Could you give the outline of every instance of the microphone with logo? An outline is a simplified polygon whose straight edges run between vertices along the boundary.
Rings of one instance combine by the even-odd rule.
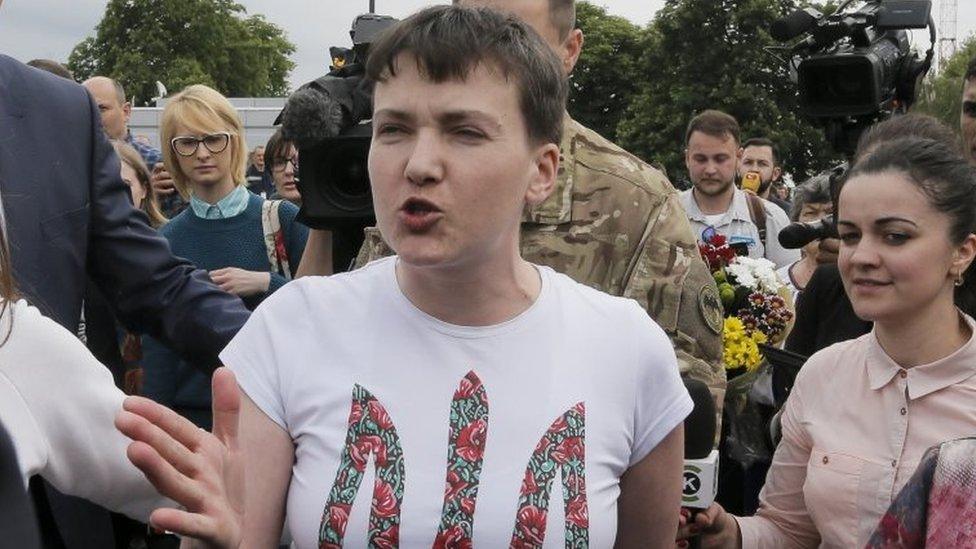
[[[706,385],[698,380],[683,378],[684,384],[695,406],[684,422],[684,440],[685,446],[683,480],[682,506],[691,510],[691,522],[696,513],[706,509],[713,503],[717,491],[718,471],[718,450],[712,449],[716,431],[716,411],[713,399]],[[697,535],[687,539],[690,548],[700,547],[701,537]]]

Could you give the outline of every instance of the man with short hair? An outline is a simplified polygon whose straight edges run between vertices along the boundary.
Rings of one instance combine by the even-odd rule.
[[[964,80],[961,111],[960,118],[960,127],[963,139],[964,153],[971,162],[976,163],[976,55],[970,61],[964,76]]]
[[[789,216],[791,210],[791,204],[772,193],[774,185],[779,179],[782,173],[779,161],[779,155],[774,143],[769,138],[749,138],[742,144],[738,169],[740,178],[751,171],[759,175],[760,185],[756,193],[760,197],[777,205]]]
[[[720,421],[726,381],[721,361],[722,312],[714,280],[699,255],[695,235],[690,229],[674,188],[664,174],[564,114],[560,148],[561,162],[555,189],[546,200],[530,209],[522,219],[521,254],[529,261],[551,267],[579,282],[608,293],[634,299],[666,330],[676,351],[681,374],[707,383],[716,402]],[[567,79],[575,66],[584,42],[583,32],[576,27],[574,0],[455,0],[456,4],[474,7],[487,7],[511,13],[532,27],[557,55]],[[376,231],[368,229],[366,241],[357,261],[358,266],[390,252]]]
[[[246,174],[247,184],[248,190],[253,193],[266,198],[271,196],[274,192],[274,186],[270,176],[265,169],[265,147],[259,144],[251,151],[250,160]]]
[[[744,245],[750,257],[770,259],[779,269],[800,259],[799,250],[788,250],[779,244],[778,232],[790,222],[786,214],[778,207],[754,194],[745,192],[737,188],[734,181],[741,150],[739,146],[740,124],[731,116],[718,110],[706,110],[691,120],[686,133],[686,165],[694,188],[681,193],[681,200],[693,229],[700,235],[710,228],[727,237],[731,245]]]
[[[109,138],[129,144],[139,152],[148,167],[152,172],[152,183],[158,194],[161,208],[165,216],[171,218],[183,210],[187,204],[174,190],[171,179],[163,166],[161,150],[132,137],[128,124],[131,114],[131,104],[126,98],[124,88],[118,80],[103,76],[93,76],[82,83],[92,96],[98,106],[103,129]]]

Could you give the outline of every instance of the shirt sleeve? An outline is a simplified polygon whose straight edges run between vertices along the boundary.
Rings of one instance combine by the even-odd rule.
[[[800,548],[817,547],[821,538],[806,508],[803,492],[812,445],[812,441],[803,426],[804,412],[801,376],[785,404],[781,420],[783,437],[776,449],[764,486],[760,494],[760,507],[755,517],[736,517],[740,529],[743,549],[757,548],[761,549]],[[801,374],[809,374],[811,368],[805,367]]]
[[[221,362],[233,371],[242,390],[270,419],[287,431],[286,411],[282,383],[282,350],[295,343],[281,328],[290,326],[296,318],[302,318],[301,303],[296,297],[301,281],[297,281],[272,294],[254,311],[249,319],[220,355]]]
[[[637,358],[635,424],[634,441],[629,465],[633,466],[644,458],[676,427],[686,418],[693,408],[693,404],[681,380],[674,351],[664,331],[647,317],[646,313],[635,304],[635,317],[639,319],[635,340],[639,342]]]
[[[159,507],[175,507],[174,503],[160,496],[146,478],[127,458],[126,449],[131,441],[115,428],[114,420],[121,408],[124,395],[114,384],[111,375],[74,336],[33,309],[18,305],[13,334],[6,345],[10,354],[2,365],[0,372],[17,390],[32,419],[30,432],[25,438],[15,437],[15,445],[24,440],[34,441],[44,455],[39,462],[39,470],[34,471],[63,493],[88,499],[97,504],[145,522],[151,511]]]

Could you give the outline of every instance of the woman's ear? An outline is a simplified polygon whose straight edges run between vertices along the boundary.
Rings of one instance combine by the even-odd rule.
[[[976,256],[976,234],[969,234],[957,248],[954,254],[951,272],[960,274],[957,276],[962,276],[970,266]]]
[[[559,165],[559,147],[551,142],[539,147],[536,155],[532,179],[526,191],[526,202],[529,207],[533,207],[545,201],[553,191],[557,180]]]

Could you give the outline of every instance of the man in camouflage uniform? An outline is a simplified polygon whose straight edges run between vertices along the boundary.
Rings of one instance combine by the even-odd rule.
[[[610,294],[636,299],[668,334],[673,342],[682,374],[707,383],[715,399],[720,420],[726,382],[721,361],[722,312],[714,280],[699,255],[696,240],[678,200],[678,195],[664,174],[565,115],[558,182],[552,196],[524,216],[520,249],[526,261],[551,267],[577,281]],[[582,32],[575,28],[575,7],[572,0],[461,0],[466,5],[492,7],[512,12],[537,30],[563,60],[567,75],[572,71],[582,46]],[[367,229],[366,240],[355,263],[357,267],[377,258],[394,253],[385,244],[376,229]]]

